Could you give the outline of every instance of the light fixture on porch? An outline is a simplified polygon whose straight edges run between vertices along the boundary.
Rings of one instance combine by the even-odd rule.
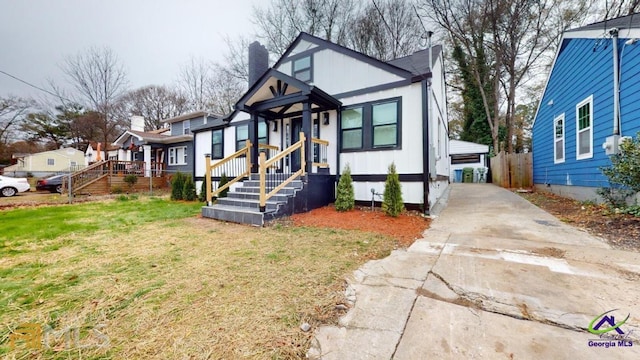
[[[325,125],[329,125],[329,114],[328,112],[324,112],[323,115],[323,124]]]
[[[273,132],[277,132],[278,130],[278,124],[277,120],[274,120],[273,123]]]

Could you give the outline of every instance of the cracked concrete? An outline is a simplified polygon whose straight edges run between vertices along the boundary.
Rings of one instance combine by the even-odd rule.
[[[510,192],[488,184],[453,184],[448,207],[433,221],[430,229],[406,251],[393,251],[389,257],[367,263],[350,277],[347,297],[353,308],[339,320],[339,326],[323,326],[316,330],[308,359],[381,359],[470,358],[483,359],[552,358],[557,359],[640,358],[640,346],[640,254],[612,249],[600,239],[565,224]],[[618,322],[629,314],[629,320],[620,328],[628,342],[605,341],[587,331],[590,323],[596,316],[613,308]],[[603,346],[588,346],[595,341]],[[611,336],[615,331],[603,335]]]

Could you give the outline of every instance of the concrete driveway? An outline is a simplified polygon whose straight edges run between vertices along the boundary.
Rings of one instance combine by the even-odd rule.
[[[434,220],[429,230],[406,251],[395,251],[387,258],[369,262],[353,274],[346,296],[354,305],[340,321],[340,326],[327,326],[317,329],[308,357],[314,359],[561,359],[640,358],[640,254],[611,249],[604,241],[563,223],[515,194],[490,184],[452,184],[448,207]],[[590,326],[603,334],[593,334],[588,331]],[[613,325],[622,322],[629,315],[627,321],[615,329]]]

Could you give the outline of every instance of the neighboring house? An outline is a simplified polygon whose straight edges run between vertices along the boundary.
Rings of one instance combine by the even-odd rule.
[[[134,161],[144,162],[145,171],[165,171],[171,174],[178,172],[193,173],[193,135],[190,130],[192,126],[198,126],[217,121],[218,117],[209,114],[205,112],[195,112],[162,121],[170,127],[152,131],[144,131],[144,118],[133,115],[131,129],[124,132],[112,145],[119,150],[110,150],[108,155],[110,160]]]
[[[195,135],[195,176],[201,182],[205,174],[205,154],[211,154],[213,159],[222,159],[243,148],[247,138],[254,144],[261,143],[282,150],[299,141],[299,132],[305,133],[306,181],[313,196],[334,201],[336,180],[346,164],[350,165],[357,202],[370,203],[374,192],[382,194],[389,164],[395,163],[402,186],[403,198],[407,205],[428,211],[434,208],[450,181],[446,100],[442,48],[434,46],[430,55],[427,49],[386,63],[355,51],[302,32],[293,42],[272,68],[268,68],[268,52],[256,41],[249,47],[250,87],[236,105],[236,110],[219,123],[192,128]],[[276,172],[293,173],[301,167],[300,155],[291,154],[274,166]],[[253,146],[251,160],[258,156],[258,148]],[[327,181],[326,187],[315,187],[314,183]],[[257,172],[257,161],[252,161],[253,173]]]
[[[558,50],[535,117],[533,128],[533,172],[535,185],[559,194],[582,200],[598,199],[596,189],[609,186],[607,178],[601,173],[600,168],[611,164],[609,155],[617,152],[617,144],[623,136],[635,136],[640,128],[640,45],[637,41],[640,37],[640,13],[588,25],[565,32]]]
[[[47,151],[34,154],[13,154],[15,164],[4,168],[5,175],[10,176],[26,176],[27,173],[30,173],[37,177],[42,177],[56,173],[73,171],[77,170],[78,166],[82,166],[86,165],[86,160],[83,152],[72,148],[63,148],[55,150]]]
[[[487,177],[489,147],[486,145],[469,142],[458,140],[450,140],[449,144],[450,148],[451,169],[450,178],[458,180],[455,175],[457,169],[459,174],[466,167],[474,168],[474,182],[482,181],[482,176],[479,175],[481,171],[486,182],[486,175]]]
[[[87,164],[88,165],[98,161],[102,161],[107,159],[107,154],[105,151],[105,146],[102,144],[97,142],[91,141],[87,146],[85,152],[85,156]]]

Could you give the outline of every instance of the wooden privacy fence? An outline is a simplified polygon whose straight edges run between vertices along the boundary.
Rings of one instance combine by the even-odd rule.
[[[492,182],[497,185],[506,188],[529,188],[533,186],[532,153],[507,154],[501,151],[498,155],[490,159],[490,166],[492,174]]]

